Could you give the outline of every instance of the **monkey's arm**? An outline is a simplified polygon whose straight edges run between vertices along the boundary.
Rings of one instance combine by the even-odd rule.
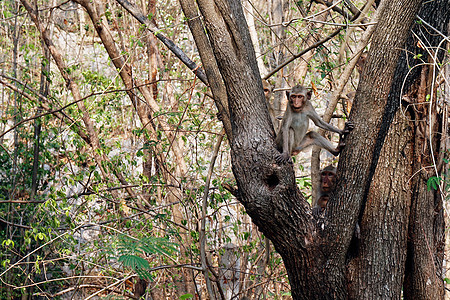
[[[316,112],[314,108],[310,103],[308,106],[308,117],[313,121],[315,125],[323,129],[330,131],[335,132],[341,135],[344,134],[344,130],[341,130],[328,123],[327,123],[320,118],[320,117]]]

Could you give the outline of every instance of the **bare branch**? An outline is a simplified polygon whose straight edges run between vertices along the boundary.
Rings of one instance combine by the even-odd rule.
[[[309,47],[303,50],[297,54],[286,60],[286,61],[279,65],[262,78],[267,79],[274,75],[276,73],[290,63],[296,59],[302,56],[308,52],[314,49],[328,41],[337,35],[342,29],[343,31],[343,27],[338,29],[328,36],[321,40],[315,43]]]
[[[126,0],[116,0],[121,5],[142,24],[146,25],[147,29],[151,32],[179,58],[189,69],[193,71],[204,84],[209,85],[208,80],[204,71],[183,52],[174,42],[162,34],[161,34],[159,29],[153,25],[147,17],[143,13],[138,7],[131,3]]]

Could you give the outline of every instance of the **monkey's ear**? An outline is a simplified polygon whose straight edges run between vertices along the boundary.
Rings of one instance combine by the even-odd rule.
[[[310,100],[312,95],[312,93],[309,89],[306,95],[307,95],[307,100]]]

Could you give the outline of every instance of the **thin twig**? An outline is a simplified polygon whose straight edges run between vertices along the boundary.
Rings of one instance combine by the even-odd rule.
[[[208,200],[209,188],[215,163],[225,132],[223,131],[219,136],[214,148],[213,153],[210,164],[206,179],[204,191],[202,209],[201,228],[199,233],[200,239],[200,249],[202,268],[204,275],[206,283],[207,288],[210,298],[214,298],[214,294],[208,272],[209,267],[207,263],[206,254],[206,218]]]
[[[296,59],[302,56],[308,52],[314,49],[328,41],[340,33],[341,30],[343,30],[343,27],[338,29],[328,36],[321,40],[315,43],[309,47],[303,50],[297,54],[288,59],[287,60],[276,67],[266,75],[262,78],[266,80],[272,76],[287,65]]]
[[[204,84],[209,85],[208,80],[204,71],[183,52],[173,41],[167,38],[167,37],[160,33],[160,29],[153,25],[150,21],[137,6],[131,3],[126,0],[115,0],[123,7],[142,24],[146,26],[148,30],[154,34],[163,44],[167,46],[169,50],[177,56],[188,68],[194,72]]]

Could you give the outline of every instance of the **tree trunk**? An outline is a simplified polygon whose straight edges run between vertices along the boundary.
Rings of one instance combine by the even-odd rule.
[[[448,103],[442,102],[438,103],[436,89],[438,70],[442,64],[447,42],[442,43],[443,39],[439,32],[448,36],[450,17],[450,0],[441,0],[425,4],[419,15],[423,21],[425,30],[415,30],[421,43],[427,42],[419,48],[429,47],[432,51],[428,52],[423,50],[418,52],[425,52],[422,59],[429,64],[417,69],[418,77],[414,87],[408,95],[408,100],[415,105],[415,114],[413,119],[416,125],[414,140],[414,161],[412,179],[412,202],[409,227],[408,254],[404,287],[404,299],[444,299],[443,273],[444,237],[443,195],[439,190],[427,189],[427,184],[431,177],[437,177],[442,172],[443,160],[443,155],[448,150],[444,141],[446,135],[447,121],[446,112]],[[412,40],[411,44],[420,46],[416,40]]]
[[[389,130],[371,185],[361,223],[361,244],[357,249],[352,249],[357,257],[351,260],[348,270],[348,278],[352,283],[350,287],[351,299],[399,299],[401,295],[401,281],[406,273],[406,282],[404,290],[405,299],[441,299],[443,295],[442,280],[438,271],[442,269],[443,235],[442,200],[432,191],[427,191],[427,171],[433,163],[421,157],[428,152],[420,150],[430,148],[423,144],[424,136],[420,134],[428,125],[427,119],[418,103],[425,102],[412,95],[421,94],[425,98],[426,92],[420,92],[420,78],[430,78],[433,82],[433,76],[424,76],[427,69],[417,57],[427,60],[428,50],[418,42],[427,40],[429,49],[437,49],[443,38],[431,31],[425,25],[415,24],[412,28],[406,45],[406,49],[399,58],[390,93],[385,116],[388,118],[394,114],[400,103],[399,99],[408,99],[397,113]],[[418,15],[439,30],[443,30],[448,22],[449,9],[447,0],[425,4]],[[433,132],[440,137],[444,131],[435,123]],[[431,115],[439,116],[438,112],[434,109]],[[435,142],[434,149],[439,149],[439,143]],[[412,122],[420,118],[421,122]]]
[[[400,299],[403,279],[406,273],[406,282],[404,290],[405,299],[441,299],[443,295],[442,281],[436,271],[442,269],[443,234],[442,201],[433,191],[427,191],[427,171],[432,162],[420,163],[423,152],[418,153],[418,149],[426,149],[423,144],[424,138],[419,135],[417,129],[423,126],[424,122],[417,122],[419,126],[410,121],[418,118],[417,114],[421,107],[416,105],[414,110],[409,108],[408,104],[424,101],[410,99],[396,114],[381,152],[379,161],[371,185],[361,223],[361,245],[355,249],[353,255],[357,255],[349,264],[348,278],[350,282],[350,294],[352,299]],[[415,57],[422,57],[425,61],[429,56],[427,51],[418,41],[428,41],[427,47],[437,49],[443,38],[434,34],[423,25],[415,24],[412,28],[405,50],[399,58],[389,98],[387,113],[393,115],[406,91],[410,94],[417,94],[423,66]],[[448,0],[425,4],[418,15],[441,31],[448,23]],[[441,136],[443,129],[436,126],[434,132]],[[422,120],[427,123],[426,116],[422,116]],[[407,223],[411,220],[409,232]],[[439,114],[435,110],[432,115]]]
[[[350,260],[348,267],[349,299],[400,299],[405,268],[408,221],[411,198],[411,187],[410,176],[405,176],[412,173],[411,162],[413,158],[413,128],[409,121],[411,117],[409,113],[404,114],[398,111],[391,126],[380,156],[369,192],[363,217],[360,225],[361,229],[361,240],[355,240],[351,250],[356,257]]]
[[[405,279],[405,299],[444,299],[444,288],[442,278],[444,247],[444,234],[443,197],[441,192],[432,188],[428,190],[428,182],[431,177],[437,177],[442,171],[442,157],[439,153],[444,153],[446,149],[441,139],[442,134],[446,125],[447,119],[443,118],[443,109],[436,104],[436,92],[431,90],[432,85],[431,81],[435,81],[434,76],[429,76],[431,72],[430,68],[424,66],[415,96],[410,97],[417,104],[414,119],[416,124],[415,141],[415,147],[412,183],[412,201],[409,234],[407,269],[407,275]],[[430,103],[426,99],[426,95],[432,95]]]
[[[399,56],[400,51],[403,47],[411,24],[421,4],[421,0],[411,1],[400,1],[386,1],[375,31],[365,67],[356,95],[350,117],[356,126],[353,132],[348,136],[345,149],[341,154],[338,170],[338,180],[335,193],[331,197],[327,214],[331,219],[330,226],[325,228],[325,233],[330,243],[326,249],[326,254],[329,260],[325,272],[327,288],[330,292],[333,288],[339,293],[335,298],[345,298],[346,282],[342,275],[345,271],[344,264],[353,249],[349,247],[359,215],[364,211],[366,204],[370,205],[368,195],[370,186],[386,134],[392,119],[385,117],[385,110],[396,64]],[[395,229],[392,233],[394,239]],[[401,235],[396,238],[401,239]]]

